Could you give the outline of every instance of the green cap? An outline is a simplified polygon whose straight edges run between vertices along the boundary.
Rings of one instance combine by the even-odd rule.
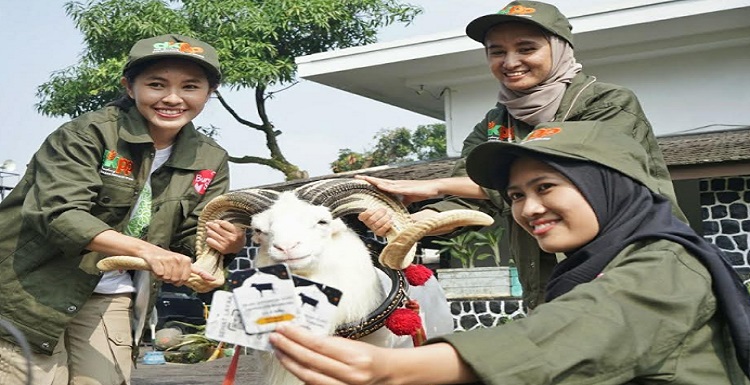
[[[493,27],[498,24],[508,22],[521,22],[530,23],[539,27],[567,41],[572,47],[573,43],[572,26],[568,20],[555,6],[543,2],[533,1],[513,1],[507,5],[497,13],[483,16],[473,20],[466,26],[466,34],[472,39],[484,44],[486,33]]]
[[[216,50],[208,44],[193,38],[176,34],[167,34],[137,41],[131,49],[129,54],[127,63],[123,69],[123,73],[135,65],[155,59],[170,58],[180,58],[193,61],[203,67],[208,71],[221,79],[220,64]]]
[[[551,122],[538,125],[528,136],[518,143],[495,141],[489,141],[481,144],[472,150],[466,159],[466,169],[469,177],[480,186],[497,190],[504,190],[507,186],[511,164],[520,156],[539,158],[551,156],[593,162],[616,170],[640,182],[653,191],[658,191],[657,180],[651,177],[648,171],[649,157],[641,144],[631,137],[621,133],[609,122],[593,121],[584,121],[580,122]]]

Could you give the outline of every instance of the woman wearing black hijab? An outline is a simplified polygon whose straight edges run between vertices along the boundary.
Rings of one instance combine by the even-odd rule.
[[[648,175],[648,156],[641,146],[626,135],[616,134],[603,122],[545,123],[519,143],[489,142],[478,146],[467,158],[468,175],[479,185],[500,191],[510,204],[514,220],[537,241],[541,249],[564,256],[553,272],[546,290],[547,302],[536,308],[528,317],[497,327],[464,332],[429,340],[428,345],[413,349],[388,350],[335,338],[315,338],[297,329],[283,328],[271,338],[284,365],[308,384],[375,383],[444,384],[477,381],[486,384],[631,384],[734,385],[750,383],[750,294],[720,252],[673,215],[669,200],[655,192],[658,181]]]

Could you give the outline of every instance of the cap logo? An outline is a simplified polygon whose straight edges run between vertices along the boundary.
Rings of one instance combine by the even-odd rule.
[[[559,127],[551,127],[547,128],[542,128],[534,130],[523,140],[523,143],[536,140],[549,140],[551,136],[555,135],[561,132],[563,130]]]
[[[197,46],[192,46],[188,43],[184,42],[179,42],[170,41],[166,42],[156,43],[153,46],[153,53],[178,52],[187,54],[191,54],[203,57],[204,48]]]
[[[526,7],[519,5],[515,5],[506,8],[498,12],[498,14],[509,15],[524,16],[532,14],[536,12],[536,8]]]

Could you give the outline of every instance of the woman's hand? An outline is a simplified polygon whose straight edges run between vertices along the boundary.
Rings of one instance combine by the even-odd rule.
[[[392,180],[362,175],[356,175],[355,178],[364,180],[381,190],[397,195],[405,205],[415,202],[437,197],[441,195],[439,180],[435,179],[429,180]]]
[[[383,237],[392,227],[393,221],[390,211],[384,208],[378,208],[376,209],[367,209],[358,215],[358,219],[364,223],[375,235]]]
[[[154,246],[137,255],[149,264],[151,270],[157,279],[170,283],[176,286],[181,286],[185,284],[193,271],[192,260],[190,257],[151,245]],[[215,279],[211,275],[206,272],[200,271],[195,272],[205,278],[208,276],[211,280]]]
[[[223,254],[230,254],[239,252],[246,244],[246,234],[244,230],[225,220],[216,220],[206,223],[206,244],[210,247],[218,251]]]
[[[275,348],[276,356],[284,367],[307,385],[343,385],[408,384],[423,385],[472,383],[478,380],[477,376],[460,357],[456,350],[447,343],[438,343],[412,348],[389,349],[343,338],[315,335],[300,327],[286,324],[279,327],[270,335],[270,342]]]
[[[374,384],[387,383],[388,373],[394,369],[388,362],[397,352],[361,342],[337,337],[331,337],[314,335],[297,326],[284,325],[276,329],[270,337],[270,341],[276,349],[276,355],[283,366],[307,385]]]

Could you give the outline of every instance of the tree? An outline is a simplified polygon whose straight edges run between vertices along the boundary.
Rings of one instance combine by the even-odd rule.
[[[266,103],[274,94],[294,84],[296,71],[295,57],[331,50],[374,43],[379,28],[395,23],[410,23],[422,9],[396,0],[92,0],[86,3],[72,1],[65,4],[65,9],[83,35],[87,47],[78,64],[53,73],[49,81],[38,87],[38,111],[47,116],[75,116],[101,107],[121,95],[119,78],[130,47],[136,40],[167,33],[179,33],[207,41],[216,48],[222,61],[223,84],[234,90],[253,88],[258,121],[245,120],[217,91],[215,96],[236,121],[245,126],[264,133],[270,157],[249,156],[229,157],[231,162],[262,164],[283,172],[287,180],[303,177],[307,174],[286,160],[276,139],[283,132],[275,127],[266,112]],[[279,91],[268,91],[271,86],[279,86]]]
[[[361,153],[356,152],[349,149],[340,149],[338,159],[330,164],[334,173],[357,170],[376,166],[421,160],[432,160],[446,157],[446,131],[445,124],[440,124],[421,125],[413,132],[404,127],[387,130],[381,130],[372,138],[376,140],[374,148]]]

